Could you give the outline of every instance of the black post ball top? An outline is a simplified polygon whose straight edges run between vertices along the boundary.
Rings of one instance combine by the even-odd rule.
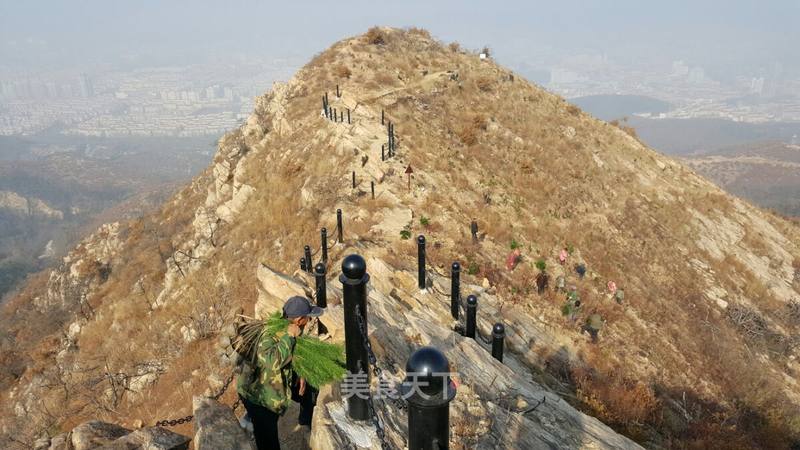
[[[467,305],[469,306],[476,307],[478,301],[476,296],[474,295],[469,295],[467,298]]]
[[[496,323],[494,326],[492,331],[494,336],[501,337],[505,335],[505,328],[503,324],[501,323]]]
[[[310,247],[309,245],[305,245],[304,248],[304,250],[309,251],[310,251]]]
[[[449,373],[450,371],[449,362],[444,354],[434,347],[426,346],[417,350],[411,355],[406,364],[407,382],[412,382],[417,381],[419,389],[428,395],[436,395],[442,393],[449,383]]]
[[[344,276],[354,280],[363,278],[367,269],[365,260],[360,255],[354,254],[350,254],[342,261],[342,271]]]
[[[341,214],[342,212],[342,210],[341,209],[337,209],[337,214]]]
[[[324,264],[322,263],[318,263],[315,267],[315,272],[318,274],[324,275],[326,270],[326,268]]]
[[[423,244],[425,243],[425,239],[424,235],[419,235],[417,239],[418,241],[418,243]]]
[[[321,232],[325,234],[327,234],[327,229],[328,228],[324,227],[322,229],[321,227]]]
[[[457,272],[460,271],[461,265],[460,267],[460,263],[456,261],[452,263],[452,270]]]

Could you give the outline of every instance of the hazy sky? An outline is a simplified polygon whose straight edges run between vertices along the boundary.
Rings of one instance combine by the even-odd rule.
[[[133,61],[137,63],[180,63],[196,61],[217,54],[236,53],[269,57],[294,56],[309,57],[342,37],[363,32],[371,25],[422,26],[444,41],[456,40],[473,49],[488,43],[499,57],[523,57],[549,48],[567,53],[586,52],[605,53],[618,60],[683,59],[692,64],[725,71],[732,66],[753,67],[781,62],[787,70],[800,66],[800,0],[686,0],[654,1],[637,0],[577,1],[472,1],[396,0],[391,2],[330,0],[268,2],[251,0],[149,0],[127,1],[105,0],[22,1],[0,0],[0,65],[11,68],[32,64],[52,66],[70,63]]]

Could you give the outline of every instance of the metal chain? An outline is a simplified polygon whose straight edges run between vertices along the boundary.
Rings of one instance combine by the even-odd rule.
[[[166,420],[168,419],[157,421],[154,426],[159,427],[172,427],[193,421],[194,415],[189,415],[178,419]],[[235,376],[235,372],[231,372],[231,373],[218,393],[209,398],[215,400],[219,400],[225,393],[232,381]],[[238,397],[236,402],[233,406],[234,411],[238,407],[239,401]]]
[[[362,343],[367,353],[368,359],[368,365],[371,366],[372,372],[379,381],[381,379],[383,371],[377,364],[377,359],[374,353],[369,340],[363,316],[362,316],[359,305],[356,305],[355,311],[360,333],[362,339]],[[368,405],[371,417],[383,450],[389,450],[390,448],[386,440],[385,430],[376,410],[371,393],[368,399]],[[398,409],[402,410],[407,407],[401,397],[391,399]]]

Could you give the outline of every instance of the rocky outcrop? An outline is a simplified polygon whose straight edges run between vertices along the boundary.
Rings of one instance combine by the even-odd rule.
[[[114,424],[98,421],[90,421],[75,427],[72,431],[50,438],[38,439],[34,445],[34,450],[188,450],[190,438],[159,427],[144,428],[133,431]]]
[[[234,450],[255,450],[255,447],[247,433],[241,427],[237,418],[229,408],[209,398],[203,397],[194,397],[193,402],[195,435],[194,444],[195,450],[215,450],[219,449]]]
[[[40,199],[36,198],[27,198],[11,191],[0,191],[0,211],[21,217],[33,217],[41,219],[58,220],[63,220],[64,215],[63,212],[50,207],[47,203]]]

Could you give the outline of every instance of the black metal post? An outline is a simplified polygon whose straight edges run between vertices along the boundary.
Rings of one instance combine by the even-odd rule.
[[[343,228],[342,211],[341,209],[337,209],[337,222],[338,238],[338,242],[341,243],[343,242]]]
[[[318,263],[314,269],[316,293],[315,291],[316,305],[322,308],[327,308],[327,297],[326,274],[326,266],[322,263]],[[327,327],[319,320],[317,329],[319,335],[327,334],[328,330]]]
[[[322,308],[326,308],[327,304],[326,273],[326,267],[324,263],[319,263],[315,266],[314,270],[316,286],[316,305]]]
[[[385,125],[385,116],[384,111],[382,108],[381,115],[381,124],[384,125]]]
[[[466,314],[466,325],[465,336],[469,338],[475,339],[476,329],[476,317],[478,302],[476,295],[471,295],[467,297]]]
[[[339,278],[342,284],[344,309],[346,360],[348,372],[352,374],[362,373],[366,375],[366,382],[368,386],[370,375],[367,352],[363,342],[368,337],[362,336],[357,313],[360,314],[365,332],[367,328],[367,292],[366,287],[369,280],[369,276],[366,271],[366,262],[361,256],[353,254],[346,257],[342,263],[342,273]],[[357,395],[351,395],[347,400],[349,418],[356,420],[366,420],[370,418],[368,400]]]
[[[419,289],[422,290],[426,288],[426,259],[425,242],[425,238],[423,235],[419,235],[417,239],[418,245],[418,281]]]
[[[325,96],[322,96],[322,103],[325,116],[328,117],[328,107],[326,101]]]
[[[356,178],[355,171],[353,171],[352,174],[352,188],[355,189],[356,187]]]
[[[343,123],[344,119],[344,111],[340,111],[340,117],[339,122],[342,123]]]
[[[449,450],[449,404],[456,395],[456,387],[450,378],[450,369],[449,362],[443,353],[434,347],[424,347],[415,351],[408,360],[406,366],[406,378],[400,389],[403,396],[407,398],[408,406],[408,450]]]
[[[340,93],[339,86],[337,83],[336,88],[336,93],[338,99],[340,97]]]
[[[375,185],[374,181],[371,181],[371,191],[372,199],[376,198],[375,197]]]
[[[336,122],[338,118],[338,116],[336,108],[333,108],[333,117],[332,117],[334,122]]]
[[[321,244],[322,260],[326,265],[328,260],[327,235],[327,228],[323,227],[320,232],[321,238]]]
[[[350,124],[351,124],[351,119],[350,110],[348,107],[347,112],[347,123]]]
[[[306,266],[306,260],[304,257],[300,259],[300,269],[303,271],[307,271]]]
[[[308,273],[311,273],[313,270],[313,261],[311,253],[311,249],[309,245],[305,245],[304,250],[305,254],[306,268]]]
[[[505,326],[501,323],[496,323],[493,328],[492,335],[492,356],[496,359],[501,362],[503,361],[504,344],[505,332]]]
[[[460,296],[460,270],[461,268],[459,262],[453,262],[451,268],[451,314],[454,320],[458,320],[459,316]]]
[[[326,105],[327,105],[331,104],[329,103],[328,94],[329,93],[325,92],[325,101]]]
[[[381,160],[384,161],[385,161],[385,146],[386,145],[382,144],[381,151]]]
[[[329,112],[328,116],[330,120],[333,120],[333,107],[331,106],[329,106]]]

